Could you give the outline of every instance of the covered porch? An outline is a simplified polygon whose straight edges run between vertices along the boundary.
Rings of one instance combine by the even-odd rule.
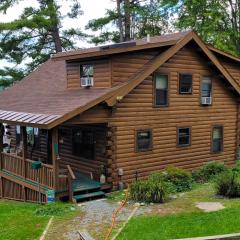
[[[6,133],[3,124],[1,124],[0,139],[0,149],[1,153],[0,160],[0,197],[24,201],[36,202],[40,201],[44,203],[53,198],[56,200],[63,199],[68,199],[71,201],[76,201],[101,196],[112,187],[112,156],[111,152],[113,138],[111,128],[106,124],[84,124],[80,125],[68,124],[63,124],[50,129],[37,128],[38,139],[35,139],[34,126],[30,125],[33,130],[33,136],[29,136],[29,126],[20,126],[20,134],[16,127],[20,125],[11,125],[11,142],[10,147],[4,148],[3,138]],[[41,161],[41,167],[34,170],[34,165]],[[33,139],[35,146],[31,146],[29,142]]]

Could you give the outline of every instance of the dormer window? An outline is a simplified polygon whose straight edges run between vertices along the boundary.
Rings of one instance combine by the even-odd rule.
[[[91,64],[83,64],[81,65],[80,66],[80,74],[81,86],[84,87],[88,87],[93,86],[93,65]]]

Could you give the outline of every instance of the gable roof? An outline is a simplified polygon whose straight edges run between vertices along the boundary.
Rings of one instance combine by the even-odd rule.
[[[180,40],[174,45],[164,52],[155,58],[148,64],[144,66],[144,68],[131,78],[114,93],[110,98],[106,100],[109,106],[113,106],[117,101],[118,97],[120,99],[129,93],[133,89],[142,82],[145,78],[151,74],[156,70],[176,53],[185,45],[192,40],[196,42],[201,49],[214,64],[217,68],[228,81],[238,94],[240,94],[240,86],[223,66],[202,40],[193,32],[189,32],[185,37]]]
[[[57,54],[54,58],[49,60],[21,81],[10,88],[0,93],[0,122],[30,126],[49,129],[54,127],[66,121],[88,109],[102,102],[106,102],[109,106],[113,106],[117,101],[126,95],[134,88],[159,67],[163,64],[190,41],[195,41],[202,50],[222,74],[234,88],[239,95],[240,93],[240,88],[238,84],[221,64],[206,44],[202,42],[200,38],[193,32],[185,32],[164,36],[151,38],[151,42],[147,44],[146,40],[138,40],[136,46],[131,46],[103,50],[95,49],[80,51],[68,53]],[[66,71],[65,60],[83,57],[89,57],[133,51],[155,47],[161,47],[168,46],[166,50],[155,57],[146,64],[135,74],[125,82],[111,88],[95,88],[70,90],[66,88]]]

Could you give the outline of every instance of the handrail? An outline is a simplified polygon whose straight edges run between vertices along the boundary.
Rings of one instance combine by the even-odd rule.
[[[67,165],[68,173],[68,181],[69,199],[70,201],[74,201],[73,196],[73,190],[72,186],[73,180],[77,179],[76,178],[74,173],[70,165]]]
[[[67,168],[70,175],[73,180],[77,179],[76,178],[76,177],[70,165],[67,165]]]

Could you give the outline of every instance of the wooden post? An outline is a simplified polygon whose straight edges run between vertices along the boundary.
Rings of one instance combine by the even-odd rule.
[[[3,139],[4,131],[4,127],[2,123],[0,123],[0,172],[2,169],[2,160],[3,144]],[[0,173],[0,198],[3,198],[4,197],[3,188],[3,180],[1,175],[1,171]]]
[[[23,162],[22,167],[22,174],[25,179],[26,177],[26,161],[25,161],[27,158],[27,133],[26,128],[25,126],[21,126],[20,129],[21,134],[22,148],[22,158]]]
[[[58,190],[58,182],[59,170],[59,166],[58,149],[58,128],[56,127],[51,130],[52,140],[52,155],[53,173],[53,185],[55,190]]]

